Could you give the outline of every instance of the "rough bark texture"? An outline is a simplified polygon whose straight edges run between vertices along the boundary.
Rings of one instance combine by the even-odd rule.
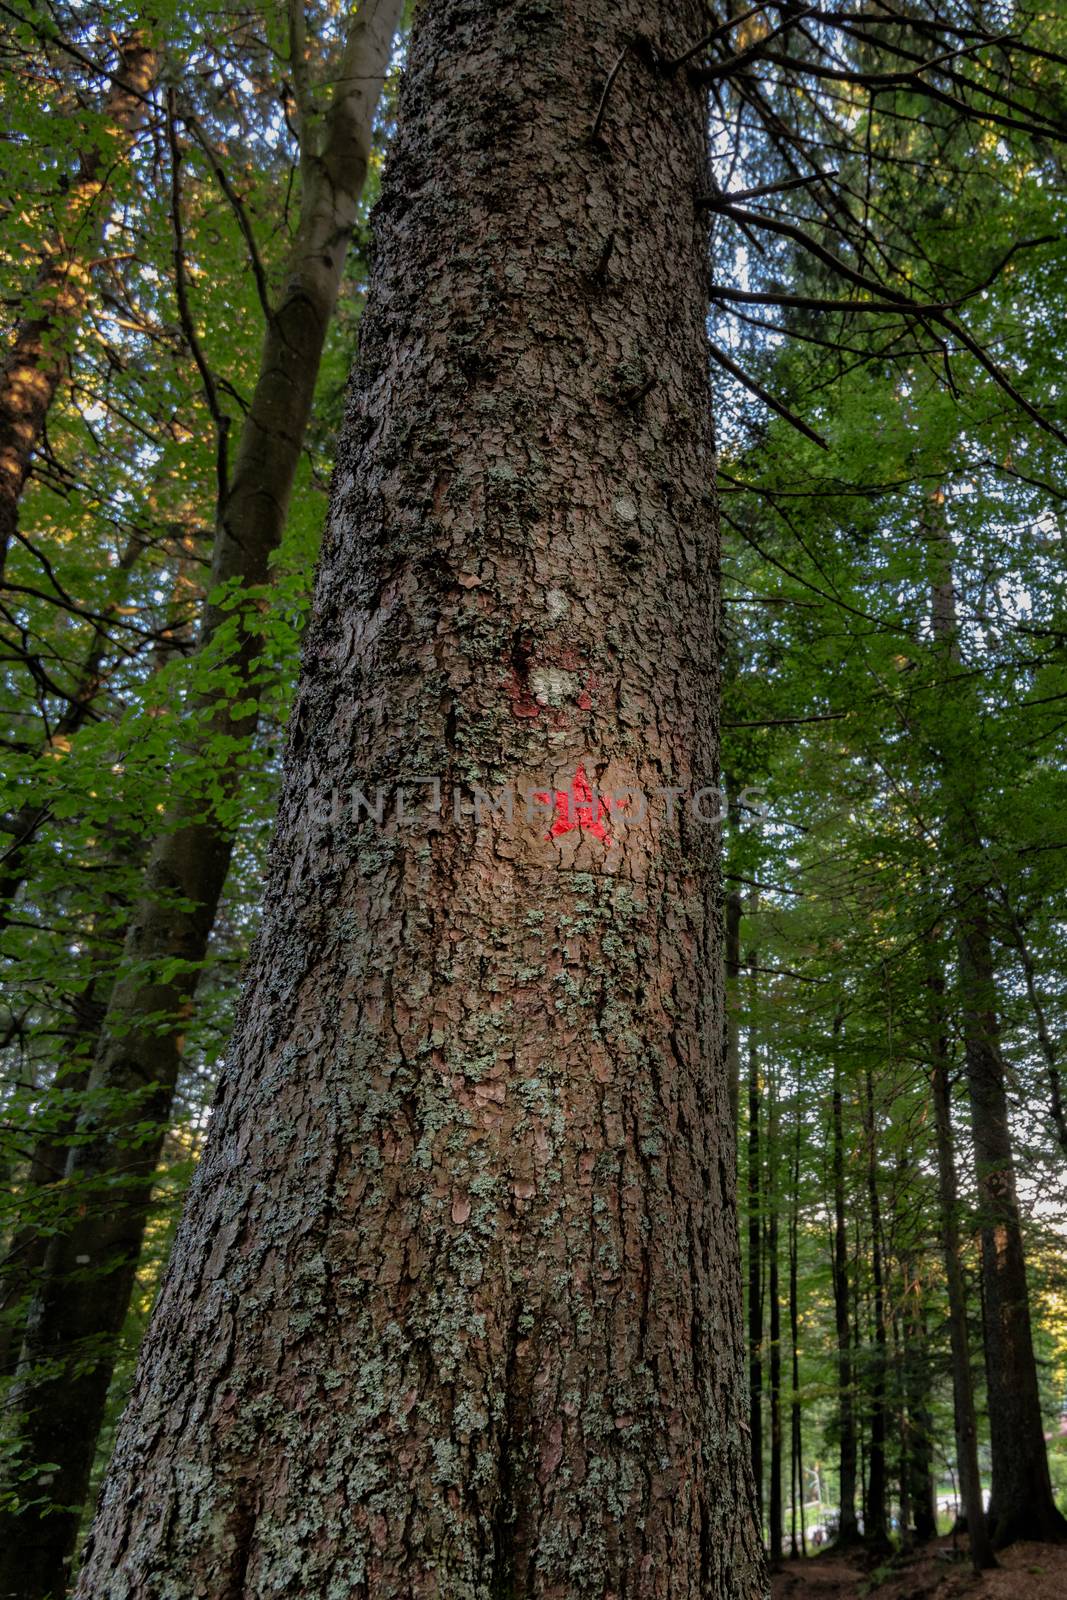
[[[18,1594],[22,1600],[62,1593],[114,1362],[114,1342],[126,1314],[181,1057],[181,1019],[190,1006],[228,869],[233,839],[227,827],[209,812],[195,819],[175,814],[151,851],[143,898],[132,914],[124,952],[124,970],[114,987],[89,1086],[92,1100],[67,1164],[67,1180],[80,1186],[88,1201],[70,1229],[53,1240],[45,1259],[42,1287],[30,1310],[21,1364],[24,1375],[12,1392],[20,1463],[54,1462],[40,1506],[0,1517],[0,1595]],[[250,589],[269,582],[271,556],[280,541],[328,324],[337,301],[346,248],[368,164],[373,120],[403,0],[369,0],[352,25],[320,148],[305,155],[300,225],[286,284],[267,331],[257,386],[242,435],[214,543],[211,588]],[[230,696],[255,704],[260,693],[254,670],[263,640],[254,626],[247,626],[228,661],[237,683]],[[258,713],[233,719],[227,702],[202,706],[202,734],[250,735]],[[207,650],[231,613],[209,603],[201,625],[199,649]],[[160,966],[175,959],[188,965],[169,975]],[[159,1028],[160,1017],[180,1019],[172,1030]]]
[[[1067,1522],[1055,1506],[1050,1480],[1031,1327],[1027,1278],[1006,1091],[1006,1070],[1000,1043],[991,923],[992,887],[981,829],[970,798],[970,755],[959,722],[946,735],[940,749],[945,841],[953,883],[959,995],[981,1226],[987,1394],[992,1459],[990,1526],[994,1549],[1024,1538],[1059,1540],[1067,1535]],[[941,536],[945,557],[943,578],[932,587],[932,618],[935,638],[955,662],[958,658],[956,604],[947,534]]]
[[[145,100],[155,75],[160,54],[137,32],[120,43],[118,72],[109,91],[106,109],[107,141],[93,145],[82,159],[65,208],[62,234],[48,241],[33,293],[33,311],[19,323],[0,374],[0,579],[4,571],[8,549],[18,526],[18,505],[54,394],[68,366],[70,347],[89,301],[91,260],[98,254],[105,213],[99,202],[113,174],[114,161],[122,159],[145,114]]]
[[[595,776],[604,795],[715,782],[718,627],[705,334],[705,238],[694,201],[705,177],[705,108],[699,91],[628,50],[595,142],[588,137],[606,75],[641,27],[680,48],[701,33],[699,1],[428,0],[417,15],[397,138],[377,223],[377,255],[290,745],[265,921],[204,1160],[195,1181],[90,1541],[79,1596],[493,1600],[754,1600],[763,1590],[744,1427],[743,1348],[715,889],[715,833],[657,796],[642,819],[584,797]],[[534,814],[452,809],[466,789],[524,782],[556,800]],[[416,779],[441,774],[442,813],[419,809]],[[381,826],[351,805],[354,785],[374,798],[384,788]]]

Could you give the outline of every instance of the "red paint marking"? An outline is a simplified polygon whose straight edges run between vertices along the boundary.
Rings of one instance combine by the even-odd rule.
[[[583,830],[600,839],[610,848],[612,842],[604,825],[613,805],[617,810],[625,807],[626,802],[598,795],[594,806],[593,795],[584,767],[579,764],[570,790],[537,793],[535,797],[542,804],[553,802],[556,814],[546,838],[558,837],[576,829]]]

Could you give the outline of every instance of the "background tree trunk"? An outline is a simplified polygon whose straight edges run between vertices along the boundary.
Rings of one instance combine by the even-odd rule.
[[[769,1087],[768,1144],[768,1225],[766,1229],[766,1257],[768,1261],[768,1284],[765,1292],[769,1302],[769,1380],[769,1403],[771,1442],[771,1467],[769,1471],[767,1528],[771,1551],[771,1566],[781,1566],[782,1554],[782,1308],[779,1296],[779,1262],[777,1258],[777,1211],[779,1207],[779,1191],[772,1177],[779,1159],[779,1123],[776,1074],[772,1073]]]
[[[867,1151],[867,1183],[871,1228],[871,1260],[874,1350],[871,1362],[870,1401],[870,1447],[864,1537],[874,1550],[884,1550],[889,1547],[887,1509],[886,1443],[887,1426],[886,1397],[887,1347],[881,1212],[878,1176],[877,1138],[872,1074],[868,1066],[864,1078],[864,1114]]]
[[[181,1020],[189,1010],[229,867],[233,833],[228,820],[188,807],[172,815],[150,854],[143,897],[132,913],[123,962],[95,1054],[87,1107],[66,1163],[66,1181],[81,1195],[80,1215],[48,1246],[39,1289],[28,1316],[20,1369],[10,1402],[14,1416],[12,1465],[23,1472],[37,1462],[53,1464],[40,1503],[0,1516],[0,1595],[17,1583],[22,1600],[62,1593],[114,1365],[115,1343],[129,1304],[182,1051]],[[337,301],[348,240],[369,162],[373,117],[388,66],[403,0],[368,0],[352,23],[320,145],[306,151],[299,227],[287,280],[266,332],[259,376],[216,531],[209,596],[223,587],[239,596],[269,582],[271,557],[280,542],[328,325]],[[195,739],[248,738],[256,726],[261,685],[254,670],[263,645],[255,620],[260,599],[246,595],[234,647],[224,657],[231,674],[225,699],[195,705]],[[198,644],[201,653],[213,647],[233,613],[217,594],[205,606]],[[231,798],[241,774],[235,767],[221,779]]]
[[[1007,896],[1003,894],[1005,914],[1011,938],[1018,953],[1023,970],[1027,994],[1034,1016],[1037,1041],[1046,1064],[1049,1082],[1049,1107],[1051,1119],[1062,1151],[1067,1157],[1067,1111],[1064,1106],[1062,1077],[1059,1064],[1059,1039],[1054,1037],[1039,986],[1034,962],[1023,924]]]
[[[724,924],[725,932],[725,961],[726,1061],[731,1110],[735,1131],[738,1125],[740,1076],[739,979],[741,958],[740,935],[742,904],[740,893],[733,891],[726,895]]]
[[[796,1106],[788,1239],[789,1251],[789,1310],[791,1357],[790,1435],[791,1443],[791,1555],[807,1554],[804,1504],[803,1443],[800,1391],[799,1303],[798,1280],[799,1232],[800,1149],[802,1124],[799,1102]],[[797,1534],[799,1512],[799,1546]]]
[[[959,994],[981,1225],[987,1392],[992,1457],[991,1538],[995,1549],[1021,1538],[1058,1539],[1067,1536],[1067,1522],[1054,1504],[1050,1480],[1031,1327],[1028,1289],[997,1010],[995,971],[990,923],[992,891],[981,830],[970,803],[970,754],[964,742],[969,721],[948,738],[939,752],[945,810],[944,832],[953,878]],[[937,532],[942,571],[932,590],[933,635],[950,662],[959,661],[956,602],[948,534]]]
[[[232,1055],[91,1539],[80,1595],[330,1593],[357,1598],[594,1600],[611,1591],[662,1600],[755,1600],[764,1590],[744,1422],[743,1343],[716,907],[715,832],[658,796],[641,821],[589,796],[714,782],[718,628],[705,335],[706,239],[695,201],[706,171],[705,99],[684,74],[664,76],[632,42],[643,28],[681,48],[701,34],[702,5],[585,0],[565,12],[529,0],[477,7],[430,0],[419,10],[377,233],[375,267],[290,745],[263,932]],[[525,782],[556,801],[538,815],[471,808],[465,786]],[[441,774],[443,811],[412,810],[418,779]],[[351,802],[353,785],[383,798],[381,827]],[[589,138],[606,77],[625,51],[597,135]]]
[[[850,1283],[849,1279],[845,1209],[843,1108],[839,1066],[835,1059],[832,1093],[832,1157],[834,1224],[832,1268],[837,1354],[839,1405],[839,1517],[838,1542],[843,1545],[857,1542],[859,1535],[856,1510],[857,1451],[849,1304]],[[835,1044],[840,1036],[840,1019],[835,1019]]]
[[[763,1514],[763,1432],[762,1409],[763,1369],[763,1215],[759,1053],[751,1015],[748,1029],[747,1136],[747,1284],[749,1430],[755,1492],[761,1518]],[[747,954],[747,963],[752,972],[751,984],[754,995],[758,980],[755,974],[758,953],[751,949]]]
[[[113,176],[114,163],[121,160],[144,117],[160,54],[141,32],[134,32],[120,42],[118,66],[106,103],[106,138],[91,145],[82,158],[67,201],[63,234],[46,242],[29,313],[16,326],[13,341],[0,371],[0,579],[4,572],[8,549],[18,526],[18,506],[51,403],[69,361],[70,347],[88,303],[92,259],[99,251],[105,215],[99,202]]]
[[[952,1134],[947,1044],[944,1032],[943,981],[936,972],[928,978],[931,1018],[931,1082],[935,1119],[941,1236],[948,1303],[958,1470],[963,1508],[967,1521],[972,1564],[977,1572],[996,1565],[986,1520],[977,1449],[977,1433],[965,1289],[960,1259],[957,1182]]]

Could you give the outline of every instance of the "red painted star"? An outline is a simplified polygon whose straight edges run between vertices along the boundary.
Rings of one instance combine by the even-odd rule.
[[[537,801],[544,804],[553,803],[556,814],[546,838],[557,837],[578,828],[600,839],[610,848],[612,842],[605,827],[611,808],[621,809],[626,803],[598,795],[595,801],[584,767],[580,765],[576,770],[572,786],[569,790],[536,793]]]

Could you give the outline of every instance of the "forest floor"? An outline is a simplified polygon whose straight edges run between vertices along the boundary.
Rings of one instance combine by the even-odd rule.
[[[946,1536],[919,1552],[898,1556],[874,1569],[869,1558],[840,1556],[831,1551],[805,1560],[787,1561],[773,1580],[773,1600],[888,1600],[1023,1600],[1064,1600],[1067,1595],[1067,1546],[1022,1542],[1001,1553],[999,1570],[976,1576],[965,1560],[953,1559],[952,1540]]]

